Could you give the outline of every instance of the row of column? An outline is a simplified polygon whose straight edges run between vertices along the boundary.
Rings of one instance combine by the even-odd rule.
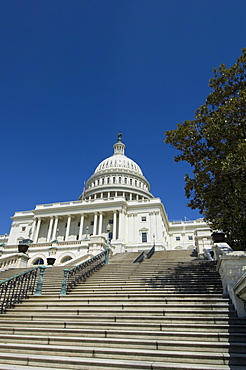
[[[124,234],[125,224],[125,214],[123,210],[119,211],[115,210],[113,213],[113,225],[110,225],[111,227],[110,233],[111,232],[113,236],[113,239],[122,239]],[[59,216],[51,216],[49,222],[48,231],[46,240],[48,242],[57,238]],[[103,231],[103,217],[105,213],[101,212],[94,213],[93,228],[92,235],[102,235]],[[42,219],[41,217],[34,219],[32,227],[32,232],[30,236],[34,243],[37,243],[40,231]],[[80,215],[80,222],[78,240],[82,239],[85,218],[88,214],[82,213]],[[65,235],[65,241],[68,241],[70,233],[70,231],[72,216],[70,213],[67,217],[67,223]],[[119,214],[119,220],[117,223],[117,216]]]
[[[122,197],[124,198],[129,197],[129,199],[130,201],[135,200],[143,200],[145,199],[144,196],[138,194],[132,193],[127,193],[123,192]],[[111,196],[110,192],[107,192],[107,199],[117,197],[118,195],[117,191],[116,191],[114,196]],[[89,201],[90,200],[94,199],[98,199],[97,197],[98,193],[95,193],[95,194],[88,196]],[[102,199],[105,198],[104,194],[106,193],[104,192],[100,193],[100,195],[101,200]],[[135,197],[137,198],[133,199],[135,195]]]

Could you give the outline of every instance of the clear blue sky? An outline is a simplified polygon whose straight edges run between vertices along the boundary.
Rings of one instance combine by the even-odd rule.
[[[37,204],[78,199],[85,181],[91,176],[99,162],[112,154],[118,131],[122,131],[127,155],[139,164],[151,185],[151,190],[154,195],[161,198],[171,220],[192,219],[200,216],[198,211],[193,211],[186,207],[187,201],[184,194],[184,175],[190,169],[186,163],[174,163],[175,150],[163,143],[164,131],[175,128],[176,124],[193,118],[195,110],[203,103],[209,92],[208,82],[212,75],[212,69],[222,63],[231,66],[241,53],[246,37],[246,0],[91,0],[0,0],[0,54],[0,114],[1,130],[0,235],[10,230],[10,218],[16,211],[33,209]]]

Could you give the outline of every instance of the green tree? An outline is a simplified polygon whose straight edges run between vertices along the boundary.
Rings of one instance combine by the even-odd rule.
[[[186,121],[177,125],[177,129],[165,132],[165,141],[181,152],[175,157],[175,161],[187,161],[192,167],[193,176],[185,175],[185,192],[189,201],[188,206],[194,209],[199,209],[201,213],[214,229],[222,230],[226,233],[229,244],[235,249],[246,249],[246,49],[242,49],[242,54],[233,66],[228,68],[223,64],[214,70],[214,76],[209,83],[211,91],[204,104],[197,109],[193,120]]]

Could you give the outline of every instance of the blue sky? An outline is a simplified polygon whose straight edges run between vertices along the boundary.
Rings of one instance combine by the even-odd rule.
[[[33,209],[36,204],[74,200],[79,197],[84,183],[93,173],[99,162],[112,154],[118,131],[122,131],[127,155],[139,164],[151,185],[151,192],[162,199],[170,220],[193,219],[199,217],[199,212],[189,210],[184,193],[184,174],[190,170],[186,163],[176,163],[172,160],[176,151],[163,143],[164,131],[175,128],[176,124],[193,118],[195,110],[203,103],[209,92],[208,82],[212,76],[212,69],[223,63],[229,66],[235,63],[245,45],[246,31],[246,0],[69,0],[0,0],[0,124],[1,130],[0,235],[10,231],[10,218],[16,211]]]

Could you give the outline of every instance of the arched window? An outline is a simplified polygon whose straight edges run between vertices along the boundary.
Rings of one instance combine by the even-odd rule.
[[[72,257],[70,256],[65,256],[61,261],[61,263],[64,263],[70,260],[72,260]]]
[[[44,260],[41,258],[36,259],[33,263],[33,265],[43,265],[44,264]]]

